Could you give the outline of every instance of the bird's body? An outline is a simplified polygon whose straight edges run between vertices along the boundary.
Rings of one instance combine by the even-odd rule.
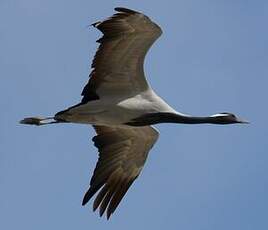
[[[106,210],[108,219],[113,213],[130,186],[140,173],[146,160],[148,153],[158,138],[159,132],[150,125],[161,123],[177,123],[196,124],[201,123],[222,124],[245,123],[229,113],[222,113],[207,117],[194,117],[177,112],[155,93],[146,80],[143,68],[144,59],[148,50],[154,42],[162,33],[161,28],[143,14],[126,8],[114,8],[118,12],[108,19],[92,24],[104,34],[102,38],[97,41],[100,45],[92,64],[92,69],[89,80],[82,92],[82,101],[78,104],[57,113],[53,117],[45,118],[32,117],[23,119],[20,123],[38,125],[67,122],[93,125],[97,135],[92,139],[99,152],[99,159],[90,182],[90,186],[83,200],[83,205],[87,203],[94,194],[98,192],[93,205],[94,210],[99,208],[101,216]]]
[[[158,96],[154,92],[152,89],[147,89],[147,90],[129,98],[109,98],[109,97],[102,99],[90,101],[84,104],[79,104],[55,115],[56,119],[63,120],[68,122],[110,126],[124,125],[129,122],[136,118],[140,117],[145,114],[164,112],[177,113],[177,112]]]

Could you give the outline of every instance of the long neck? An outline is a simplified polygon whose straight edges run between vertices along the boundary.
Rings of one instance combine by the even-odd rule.
[[[162,116],[162,122],[167,123],[174,123],[191,124],[202,124],[209,123],[213,124],[217,123],[217,120],[212,117],[200,117],[194,116],[184,115],[169,113],[163,113]]]
[[[173,123],[192,124],[201,124],[206,123],[217,124],[217,122],[216,117],[196,117],[185,115],[173,113],[165,112],[161,112],[157,113],[151,113],[145,114],[142,116],[134,119],[127,123],[125,124],[133,126],[138,126],[151,125],[161,123]]]

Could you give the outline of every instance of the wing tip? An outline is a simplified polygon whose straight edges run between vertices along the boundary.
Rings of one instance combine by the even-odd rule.
[[[90,200],[86,199],[85,200],[85,196],[82,201],[82,206],[85,206],[88,202]]]
[[[130,14],[140,14],[140,12],[136,11],[123,7],[115,7],[114,10],[118,12]],[[92,26],[96,28],[98,28],[98,27],[102,22],[103,21],[99,21],[95,22],[89,25]]]
[[[112,214],[112,212],[108,212],[108,210],[106,216],[107,220],[109,220]]]
[[[121,12],[131,14],[140,14],[140,12],[132,10],[128,8],[122,7],[115,7],[114,10],[118,12]]]
[[[87,204],[94,194],[90,189],[89,189],[84,196],[82,202],[82,206],[85,206]]]

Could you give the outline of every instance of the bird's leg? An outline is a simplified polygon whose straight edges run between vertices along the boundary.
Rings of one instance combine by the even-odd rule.
[[[53,118],[55,117],[48,117],[44,118],[38,117],[27,117],[29,118],[25,118],[19,122],[22,124],[33,125],[37,125],[37,126],[50,124],[57,123],[58,123],[62,121],[58,121]]]

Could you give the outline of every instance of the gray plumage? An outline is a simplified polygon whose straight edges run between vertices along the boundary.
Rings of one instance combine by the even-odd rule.
[[[82,204],[84,205],[97,193],[93,206],[94,212],[98,207],[101,217],[106,210],[107,218],[113,213],[131,185],[141,172],[149,152],[157,140],[159,133],[150,125],[161,123],[175,123],[198,124],[202,123],[221,124],[246,123],[230,113],[221,113],[206,117],[196,117],[177,112],[155,93],[146,80],[143,67],[145,55],[151,46],[162,33],[161,28],[143,14],[126,8],[114,8],[118,13],[103,21],[92,24],[103,33],[103,37],[97,41],[100,45],[93,60],[89,80],[82,92],[82,98],[81,102],[57,113],[52,117],[45,118],[35,117],[24,118],[21,122],[22,124],[39,125],[68,122],[93,125],[97,135],[93,137],[93,141],[99,152],[99,158],[91,180],[89,188],[84,197]]]

